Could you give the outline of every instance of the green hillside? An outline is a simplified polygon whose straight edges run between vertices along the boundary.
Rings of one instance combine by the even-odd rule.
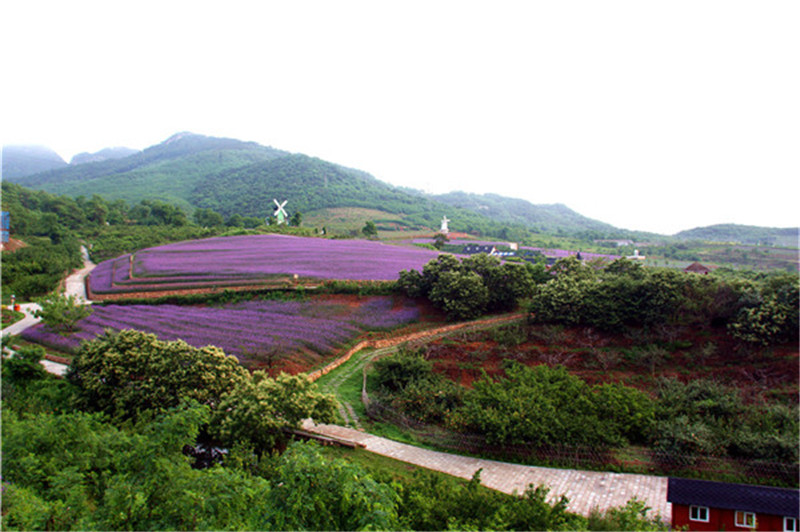
[[[674,236],[683,240],[700,240],[716,242],[732,242],[736,243],[785,247],[798,247],[798,228],[775,228],[730,224],[720,224],[692,229],[678,233]]]
[[[501,222],[519,224],[528,227],[537,232],[549,232],[562,231],[571,233],[586,231],[594,231],[619,235],[623,232],[609,224],[590,219],[579,214],[562,204],[536,205],[525,200],[505,197],[495,194],[474,194],[457,191],[432,197],[437,200],[446,204],[463,208],[479,213]]]
[[[76,197],[97,194],[110,199],[122,199],[132,203],[145,199],[158,199],[175,203],[188,210],[194,209],[188,199],[195,184],[211,174],[286,155],[283,151],[233,139],[216,138],[180,132],[159,144],[127,157],[76,165],[15,179],[14,181],[27,187],[45,190],[49,192]]]
[[[384,212],[398,215],[408,227],[438,228],[443,215],[447,215],[454,230],[492,234],[499,234],[505,225],[469,210],[451,207],[432,199],[411,194],[383,182],[364,172],[347,168],[305,155],[295,154],[219,173],[197,182],[189,199],[190,203],[198,207],[211,209],[225,216],[236,214],[261,217],[272,215],[274,211],[273,198],[280,201],[289,200],[286,209],[291,217],[292,212],[310,213],[335,208],[379,209]]]

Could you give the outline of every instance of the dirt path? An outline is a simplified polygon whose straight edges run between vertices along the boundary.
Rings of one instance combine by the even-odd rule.
[[[302,428],[310,432],[351,442],[362,446],[368,451],[422,467],[469,480],[477,470],[481,470],[481,483],[487,487],[506,493],[522,494],[528,485],[544,485],[550,488],[548,500],[553,501],[564,495],[569,499],[568,510],[586,516],[595,508],[602,510],[623,506],[631,499],[636,497],[652,509],[648,515],[658,514],[667,524],[671,519],[671,504],[667,502],[667,477],[550,468],[521,465],[463,456],[429,450],[397,442],[350,428],[333,425],[318,425],[307,419]]]

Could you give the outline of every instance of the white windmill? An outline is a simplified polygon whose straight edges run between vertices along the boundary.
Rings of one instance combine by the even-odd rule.
[[[447,234],[449,233],[448,223],[452,220],[450,220],[445,216],[443,216],[441,223],[440,233]]]
[[[284,208],[288,201],[288,199],[279,204],[277,200],[273,198],[273,202],[276,204],[276,209],[273,215],[274,215],[277,220],[277,224],[280,225],[286,223],[287,217],[288,216]]]

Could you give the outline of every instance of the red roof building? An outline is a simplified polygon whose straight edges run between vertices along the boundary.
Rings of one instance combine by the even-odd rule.
[[[698,262],[694,262],[684,269],[685,272],[693,273],[706,274],[710,273],[712,271],[712,267],[706,266]]]
[[[800,515],[800,491],[793,489],[716,482],[692,479],[668,478],[667,500],[672,504],[672,528],[693,531],[774,531],[797,532]]]

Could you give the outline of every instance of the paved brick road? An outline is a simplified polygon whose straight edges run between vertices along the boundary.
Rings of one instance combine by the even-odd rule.
[[[304,424],[304,430],[361,444],[369,451],[423,467],[467,479],[471,478],[477,469],[482,469],[481,480],[485,486],[507,493],[522,493],[529,484],[539,485],[544,484],[550,488],[550,500],[565,494],[569,500],[568,510],[583,515],[588,515],[592,508],[604,509],[622,506],[633,497],[640,499],[664,520],[669,522],[671,518],[671,505],[667,501],[667,478],[643,475],[561,469],[519,465],[428,450],[371,435],[361,431],[334,425],[316,425],[308,419]]]

